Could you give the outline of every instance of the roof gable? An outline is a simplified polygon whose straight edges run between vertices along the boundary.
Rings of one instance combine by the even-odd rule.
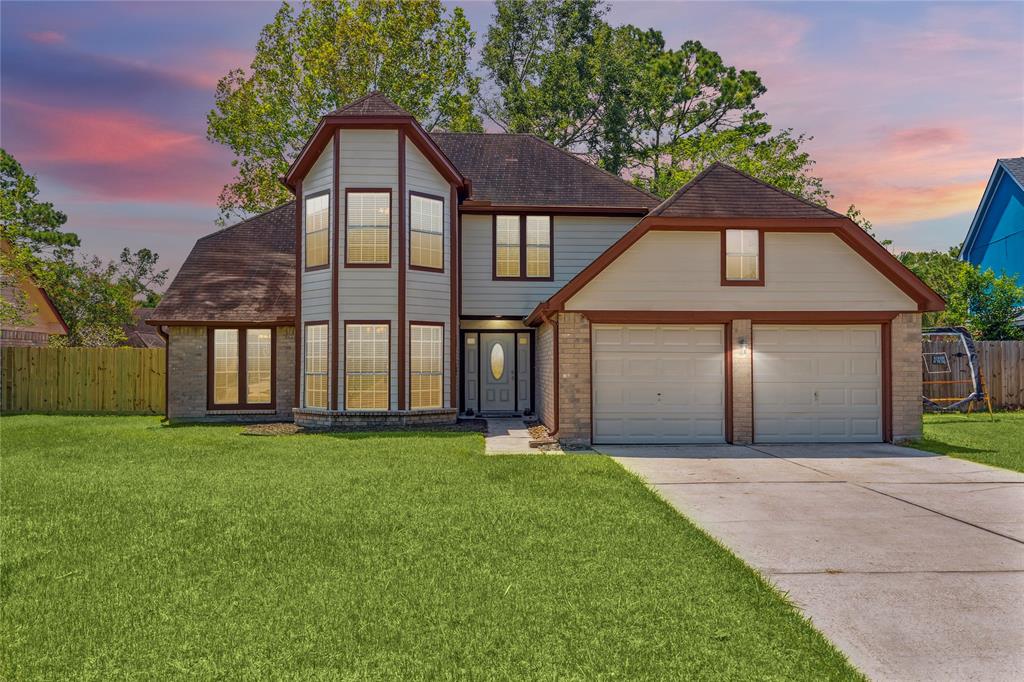
[[[1005,182],[1012,183],[1017,191],[1024,191],[1024,157],[997,159],[974,216],[966,234],[960,256],[962,260],[976,260],[974,251],[986,221],[993,199],[997,193],[1001,184]]]
[[[293,322],[295,298],[295,202],[291,202],[199,239],[147,323],[151,325],[196,322]]]
[[[703,171],[653,210],[650,214],[671,217],[829,218],[844,217],[838,213],[756,179],[726,164],[716,162]]]

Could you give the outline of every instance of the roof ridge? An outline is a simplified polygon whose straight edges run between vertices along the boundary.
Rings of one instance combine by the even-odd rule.
[[[720,163],[716,161],[701,171],[671,195],[659,203],[650,213],[650,215],[659,215],[669,206],[673,203],[681,196],[692,188],[695,184],[709,173],[714,167]]]
[[[716,161],[713,165],[719,165],[752,181],[779,193],[799,201],[811,207],[826,211],[840,218],[848,217],[837,212],[825,205],[817,204],[794,193],[782,189],[759,179],[724,162]]]
[[[661,198],[627,181],[620,176],[586,160],[569,151],[557,146],[550,142],[532,133],[507,133],[510,135],[518,135],[533,138],[567,156],[577,161],[585,164],[614,179],[633,190],[654,199],[659,199]]]
[[[238,222],[202,236],[195,241],[198,242],[220,235],[228,231],[241,226],[277,211],[295,203],[295,198],[284,203]]]

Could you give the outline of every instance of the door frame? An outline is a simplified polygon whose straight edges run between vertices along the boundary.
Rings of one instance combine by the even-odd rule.
[[[522,329],[459,329],[459,412],[465,415],[467,407],[472,407],[466,404],[466,376],[464,370],[466,339],[467,335],[489,333],[507,333],[513,335],[513,365],[517,380],[519,375],[518,360],[518,334],[527,334],[530,339],[530,395],[529,412],[531,416],[536,416],[536,330],[531,328]],[[475,411],[474,416],[480,416],[482,386],[478,386],[476,405],[472,406]],[[477,370],[477,376],[482,378],[482,357],[483,353],[479,351],[480,346],[478,337]],[[515,412],[519,413],[518,381],[514,381],[513,386]]]

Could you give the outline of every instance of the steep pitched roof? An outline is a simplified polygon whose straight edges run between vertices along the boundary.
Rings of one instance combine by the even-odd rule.
[[[434,132],[430,135],[444,153],[472,183],[471,201],[500,205],[651,209],[658,204],[658,198],[639,189],[627,182],[535,136],[526,134],[466,133]]]
[[[1014,157],[1012,158],[1006,158],[998,159],[998,163],[1002,165],[1011,176],[1024,188],[1024,157]]]
[[[413,118],[411,114],[400,107],[378,91],[373,91],[326,115],[331,116],[365,117],[370,116],[389,116]]]
[[[696,218],[717,217],[785,218],[843,218],[841,214],[803,199],[795,195],[767,184],[723,163],[716,162],[703,171],[653,210],[650,214],[668,217],[692,217]]]
[[[149,320],[149,324],[197,322],[270,322],[278,320],[290,322],[294,318],[295,288],[295,203],[290,202],[267,212],[199,239]]]
[[[971,223],[966,234],[959,256],[961,260],[969,260],[971,256],[992,199],[1001,180],[1005,176],[1010,178],[1024,191],[1024,157],[1010,157],[997,159]]]

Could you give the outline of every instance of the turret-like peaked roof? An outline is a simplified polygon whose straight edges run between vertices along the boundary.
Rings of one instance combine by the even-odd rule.
[[[329,113],[328,116],[360,117],[374,116],[372,117],[388,116],[414,118],[411,114],[400,107],[378,91],[373,91],[340,108]]]

